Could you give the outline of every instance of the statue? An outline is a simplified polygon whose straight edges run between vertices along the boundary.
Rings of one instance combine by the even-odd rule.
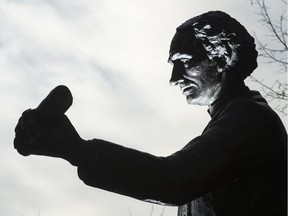
[[[89,140],[82,139],[64,113],[72,103],[72,98],[64,87],[59,88],[49,95],[37,109],[29,109],[23,113],[15,129],[15,134],[14,146],[20,154],[27,156],[32,154],[63,158],[78,168],[78,176],[87,185],[132,197],[141,200],[166,205],[178,206],[178,216],[282,216],[286,215],[287,201],[287,133],[279,117],[269,106],[259,92],[250,90],[244,83],[245,78],[250,75],[257,66],[257,52],[255,48],[254,39],[238,21],[221,11],[211,11],[190,19],[178,27],[171,43],[168,62],[173,65],[173,69],[170,84],[174,86],[178,86],[189,104],[203,105],[208,106],[211,119],[201,135],[193,139],[180,150],[166,157],[159,157],[104,140],[97,139]],[[58,91],[61,96],[57,99]]]

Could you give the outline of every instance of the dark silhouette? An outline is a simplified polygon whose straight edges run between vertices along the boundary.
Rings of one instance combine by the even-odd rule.
[[[16,133],[14,144],[19,153],[26,156],[32,154],[59,157],[65,159],[78,168],[78,176],[88,185],[143,200],[161,204],[179,206],[178,216],[276,216],[286,216],[287,157],[286,152],[287,133],[277,114],[270,108],[259,92],[251,91],[244,83],[244,79],[251,74],[257,66],[257,52],[255,48],[254,39],[238,21],[221,11],[212,11],[193,18],[180,25],[171,43],[169,61],[173,66],[170,84],[179,86],[189,104],[208,105],[211,120],[201,135],[193,139],[179,151],[167,157],[159,157],[103,140],[96,139],[90,140],[83,140],[78,134],[64,113],[65,109],[53,115],[44,115],[40,113],[38,108],[25,111],[20,119],[15,129]]]

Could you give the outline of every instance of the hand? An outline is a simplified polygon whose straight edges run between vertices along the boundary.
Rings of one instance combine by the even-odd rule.
[[[14,146],[21,155],[26,156],[33,154],[36,155],[41,155],[55,157],[59,157],[64,159],[68,161],[73,165],[77,165],[81,157],[81,153],[83,150],[83,141],[71,123],[67,116],[63,114],[55,116],[43,117],[43,115],[40,119],[40,116],[35,109],[33,110],[29,109],[24,112],[19,120],[17,125],[15,129],[15,133]]]

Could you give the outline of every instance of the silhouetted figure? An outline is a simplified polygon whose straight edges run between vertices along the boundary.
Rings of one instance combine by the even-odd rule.
[[[170,84],[179,86],[189,104],[208,105],[211,120],[201,135],[193,139],[182,149],[168,157],[159,157],[132,149],[103,140],[95,139],[86,141],[82,139],[64,114],[51,115],[47,118],[36,109],[24,112],[15,129],[16,133],[14,144],[19,153],[26,156],[32,154],[64,158],[78,168],[78,176],[88,185],[143,200],[161,204],[179,206],[178,216],[286,216],[287,166],[286,148],[287,133],[279,118],[259,93],[246,87],[243,80],[252,73],[257,66],[257,54],[253,38],[240,23],[223,12],[217,11],[212,11],[193,18],[178,27],[170,48],[169,61],[173,66]]]

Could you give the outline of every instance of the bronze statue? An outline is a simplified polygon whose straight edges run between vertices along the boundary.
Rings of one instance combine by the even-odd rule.
[[[180,150],[167,157],[159,157],[100,139],[83,140],[79,135],[64,113],[72,103],[72,98],[66,88],[62,87],[53,93],[36,109],[29,109],[23,113],[15,129],[16,134],[14,144],[19,153],[26,156],[32,154],[64,158],[78,168],[78,177],[88,185],[150,202],[166,205],[179,206],[178,216],[286,216],[287,200],[287,133],[280,119],[258,92],[250,90],[244,83],[244,79],[251,74],[257,66],[257,52],[255,48],[254,39],[238,21],[221,11],[212,11],[195,17],[187,21],[178,27],[171,43],[168,61],[173,65],[173,69],[170,84],[174,86],[179,86],[189,104],[208,105],[211,120],[201,135],[193,139]],[[66,92],[57,98],[57,93],[62,91]],[[63,97],[66,103],[61,102]]]

